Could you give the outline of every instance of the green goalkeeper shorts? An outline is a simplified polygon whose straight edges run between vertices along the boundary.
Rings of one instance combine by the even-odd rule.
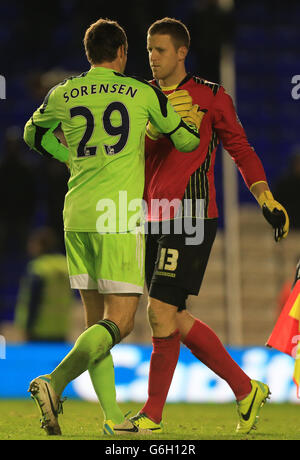
[[[99,293],[106,294],[143,294],[144,286],[144,258],[145,254],[144,241],[144,233],[139,230],[135,233],[103,234],[88,232],[79,232],[65,231],[65,242],[67,259],[71,288],[84,290],[89,289],[96,289]]]

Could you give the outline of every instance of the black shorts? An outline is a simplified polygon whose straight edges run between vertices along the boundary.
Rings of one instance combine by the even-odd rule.
[[[166,221],[163,228],[161,223],[154,230],[152,225],[148,225],[146,237],[146,260],[145,264],[146,276],[146,280],[149,296],[167,303],[178,307],[178,311],[186,309],[186,300],[189,295],[198,295],[202,282],[208,261],[212,246],[216,236],[218,221],[217,219],[205,219],[201,222],[203,233],[203,241],[199,244],[190,244],[188,239],[192,234],[185,231],[178,233],[178,228],[175,227],[175,221],[167,221],[170,226],[170,231],[166,230]]]

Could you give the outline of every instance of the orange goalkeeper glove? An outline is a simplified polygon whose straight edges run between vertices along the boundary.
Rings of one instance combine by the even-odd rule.
[[[263,214],[265,218],[268,222],[274,229],[274,236],[276,243],[282,239],[287,237],[289,230],[289,218],[287,213],[283,206],[275,200],[271,192],[269,191],[265,191],[260,194],[257,200],[259,204],[262,209]]]
[[[201,110],[197,104],[194,104],[187,114],[183,119],[184,119],[185,123],[194,125],[197,129],[197,131],[199,131],[202,120],[204,116],[207,111],[206,109]]]
[[[192,107],[192,98],[189,94],[187,90],[179,90],[171,93],[167,95],[169,101],[173,107],[175,111],[179,114],[181,118],[185,118],[188,114]]]
[[[200,111],[198,104],[192,105],[192,98],[187,90],[178,90],[171,93],[167,96],[170,102],[175,110],[187,124],[191,124],[195,126],[199,132],[199,130],[203,117],[207,110]]]
[[[169,101],[173,107],[175,111],[179,114],[182,119],[187,116],[192,107],[192,99],[187,90],[179,90],[167,95]],[[153,140],[156,140],[162,136],[162,135],[151,122],[148,122],[146,129],[146,133],[149,138]]]

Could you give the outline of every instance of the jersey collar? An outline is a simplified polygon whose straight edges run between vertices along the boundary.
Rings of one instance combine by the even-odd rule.
[[[186,83],[192,78],[192,74],[191,73],[187,73],[187,74],[183,80],[179,83],[177,87],[183,86]]]
[[[124,75],[117,72],[116,70],[104,67],[98,66],[100,67],[91,67],[88,73],[91,74],[96,74],[94,75],[103,74],[101,75],[106,74],[115,73],[115,74],[124,76]]]
[[[161,89],[164,91],[166,91],[178,88],[182,86],[190,80],[193,76],[191,73],[187,73],[187,74],[181,82],[177,85],[175,85],[171,87],[161,87],[159,84],[158,80],[155,80],[155,84]]]

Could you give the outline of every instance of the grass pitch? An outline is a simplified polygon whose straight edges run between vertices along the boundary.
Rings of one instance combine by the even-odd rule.
[[[150,437],[117,436],[112,438],[102,435],[103,416],[98,404],[74,400],[67,400],[64,404],[64,415],[60,415],[60,424],[63,435],[48,437],[40,427],[38,410],[32,400],[0,400],[0,440],[110,440],[127,440],[140,439],[163,440],[238,440],[242,439],[253,440],[300,440],[300,425],[299,420],[300,406],[296,404],[266,404],[260,413],[260,420],[256,430],[245,436],[235,434],[235,429],[237,422],[237,413],[235,404],[167,404],[164,410],[164,432]],[[130,410],[133,416],[141,408],[141,404],[133,403],[120,404],[124,414]]]

